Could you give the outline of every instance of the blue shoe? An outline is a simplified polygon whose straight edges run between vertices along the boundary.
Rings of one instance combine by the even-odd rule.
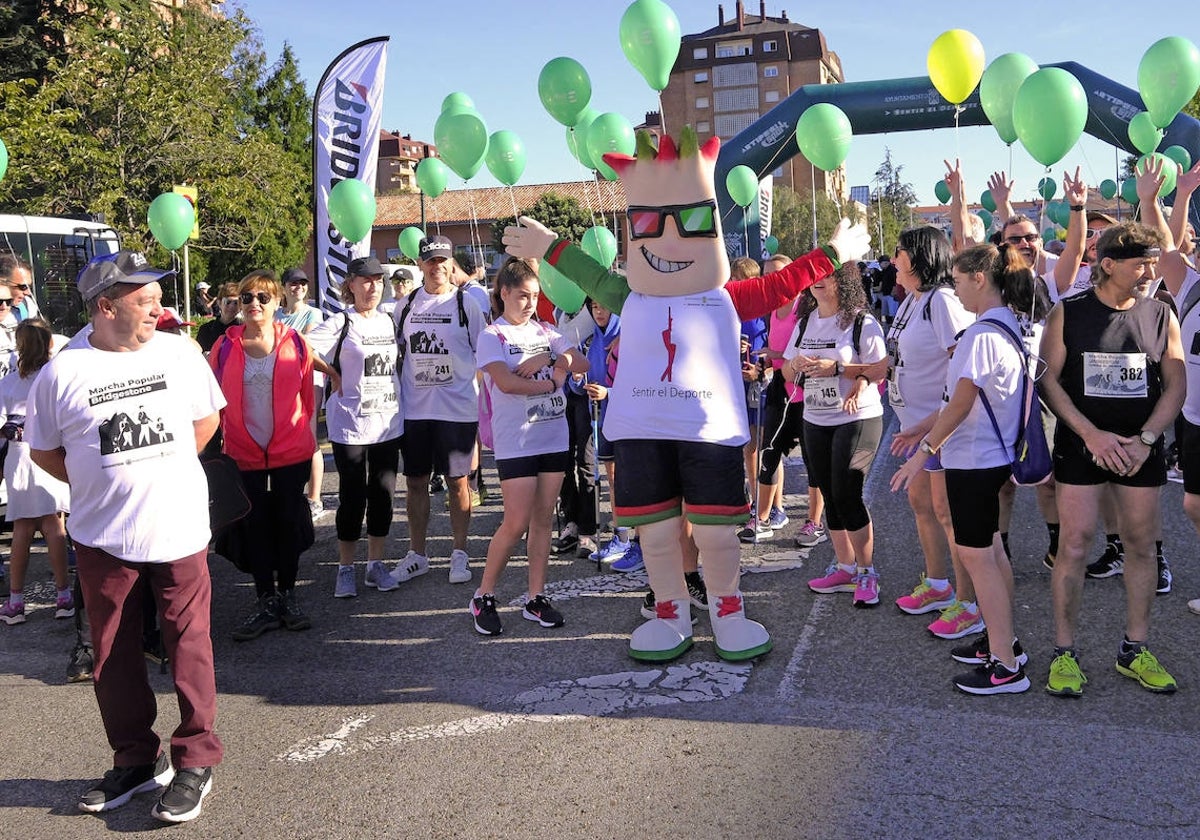
[[[608,543],[589,554],[589,560],[611,562],[622,558],[630,548],[631,542],[627,540],[622,540],[618,536],[614,536]]]
[[[778,507],[771,507],[767,523],[772,530],[779,530],[786,526],[789,522],[789,518],[783,509]]]
[[[629,544],[627,549],[624,554],[611,565],[611,569],[616,572],[625,573],[629,573],[642,570],[645,566],[641,547],[639,542],[634,541]]]

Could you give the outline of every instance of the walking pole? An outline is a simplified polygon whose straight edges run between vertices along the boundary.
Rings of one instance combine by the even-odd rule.
[[[757,459],[761,461],[762,453],[762,444],[764,421],[763,412],[763,390],[761,382],[756,380],[751,385],[749,391],[749,397],[757,404],[756,421],[756,449]],[[755,513],[750,524],[753,530],[753,542],[756,546],[759,542],[758,531],[758,525],[761,513],[758,509],[759,493],[759,485],[758,470],[756,470],[753,477],[754,507]]]
[[[598,536],[601,513],[601,483],[599,461],[599,402],[589,398],[593,444],[593,455],[592,462],[594,478],[594,496],[595,518]],[[599,572],[602,567],[602,562],[599,556],[599,545],[597,542],[597,568]],[[615,521],[614,522],[614,539],[616,538]]]

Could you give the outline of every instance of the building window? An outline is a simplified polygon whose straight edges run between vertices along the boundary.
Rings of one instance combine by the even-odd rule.
[[[708,97],[697,97],[695,104],[696,109],[705,109],[709,108],[709,101]]]
[[[708,51],[707,47],[698,47],[693,49],[693,60],[703,60],[708,58]]]
[[[741,63],[722,66],[713,68],[713,87],[757,86],[757,69],[754,63]]]
[[[694,83],[705,83],[709,81],[709,75],[707,71],[702,71],[700,72],[696,72],[694,76]]]
[[[778,91],[766,91],[764,95],[764,101],[770,103],[779,101],[780,96]]]
[[[758,103],[758,87],[725,89],[716,91],[714,99],[716,112],[748,111],[757,109]]]
[[[735,136],[750,126],[758,118],[759,114],[755,113],[724,115],[718,115],[715,120],[715,133],[724,138]]]
[[[739,40],[716,45],[716,58],[725,58],[741,56],[748,56],[752,54],[752,42],[748,40]]]
[[[706,133],[711,130],[709,121],[698,121],[696,125],[696,131],[699,133]]]
[[[763,76],[766,78],[774,78],[778,76],[778,68],[775,66],[767,66],[763,68]]]
[[[777,41],[773,40],[768,40],[763,42],[763,52],[772,52],[777,51],[778,47]]]

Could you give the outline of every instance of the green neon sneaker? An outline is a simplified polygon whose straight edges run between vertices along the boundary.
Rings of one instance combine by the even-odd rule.
[[[1087,681],[1086,676],[1082,673],[1077,660],[1072,652],[1062,652],[1051,663],[1046,688],[1047,692],[1058,696],[1077,697],[1082,695],[1084,685]]]
[[[1143,646],[1135,652],[1127,655],[1119,655],[1116,662],[1116,669],[1120,674],[1137,680],[1142,687],[1155,693],[1171,693],[1177,690],[1176,681],[1161,665],[1155,656]]]

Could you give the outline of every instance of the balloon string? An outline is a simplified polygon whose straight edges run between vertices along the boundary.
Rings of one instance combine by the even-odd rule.
[[[961,148],[960,125],[960,117],[964,109],[962,105],[956,105],[954,111],[954,131],[956,151],[956,159],[962,160]]]
[[[431,201],[432,206],[431,208],[433,213],[435,226],[438,235],[441,235],[440,221],[440,217],[438,213],[438,200],[435,199]]]
[[[812,249],[818,248],[818,234],[817,213],[816,194],[815,165],[810,162],[810,175],[812,187],[811,192],[812,230]]]
[[[660,120],[660,126],[663,134],[666,135],[668,132],[665,117],[665,110],[663,106],[662,92],[661,89],[658,93],[659,114]]]
[[[743,242],[746,256],[750,256],[748,234],[748,227],[747,216],[745,212],[743,212],[742,222],[743,232]]]
[[[480,243],[477,214],[473,194],[473,190],[467,186],[466,180],[464,180],[464,186],[467,190],[468,201],[470,217],[469,231],[472,248]]]
[[[515,199],[515,194],[512,186],[508,185],[508,192],[511,202],[513,211],[514,225],[519,217],[519,213]]]

